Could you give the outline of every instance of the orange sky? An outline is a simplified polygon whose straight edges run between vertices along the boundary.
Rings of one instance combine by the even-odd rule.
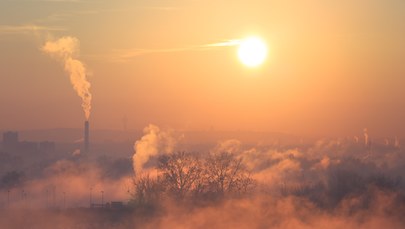
[[[84,119],[80,99],[73,90],[62,64],[40,51],[46,41],[65,36],[77,37],[80,41],[80,60],[87,65],[93,95],[91,121],[93,128],[121,129],[124,115],[128,118],[128,128],[139,129],[151,123],[177,129],[206,130],[212,128],[219,130],[244,130],[277,131],[301,134],[332,135],[360,135],[366,126],[375,136],[405,136],[405,93],[403,89],[405,85],[405,2],[392,0],[325,1],[317,0],[309,3],[301,1],[218,1],[206,0],[140,1],[120,0],[116,1],[66,0],[0,1],[0,129],[26,129],[68,127],[81,127]],[[192,48],[242,37],[257,35],[267,42],[269,52],[267,62],[256,69],[249,69],[237,60],[237,47]],[[150,53],[135,55],[140,49]]]

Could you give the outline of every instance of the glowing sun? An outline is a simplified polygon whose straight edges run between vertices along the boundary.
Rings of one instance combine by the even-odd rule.
[[[255,67],[263,63],[265,60],[267,56],[267,47],[265,43],[259,38],[255,37],[250,37],[241,41],[238,50],[238,56],[241,62],[245,65],[249,67]]]

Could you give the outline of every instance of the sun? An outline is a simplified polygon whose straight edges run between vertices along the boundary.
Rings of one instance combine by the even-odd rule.
[[[250,38],[243,39],[240,43],[238,50],[238,56],[241,62],[245,65],[249,67],[256,67],[262,64],[265,60],[267,56],[267,47],[264,41],[257,37],[248,37]]]

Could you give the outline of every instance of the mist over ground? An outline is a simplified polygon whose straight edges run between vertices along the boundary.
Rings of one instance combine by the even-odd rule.
[[[398,139],[393,138],[386,141],[373,140],[365,131],[363,136],[337,139],[321,139],[313,141],[282,141],[270,138],[266,144],[247,144],[238,139],[218,139],[215,144],[204,146],[187,143],[187,134],[150,125],[144,129],[143,136],[138,138],[130,149],[132,155],[94,152],[85,156],[79,151],[71,151],[54,155],[44,154],[35,156],[22,153],[18,154],[1,150],[0,204],[1,210],[0,228],[7,228],[405,228],[405,185],[403,179],[405,168],[405,152]],[[112,202],[123,202],[115,207]],[[215,171],[224,171],[220,177]]]

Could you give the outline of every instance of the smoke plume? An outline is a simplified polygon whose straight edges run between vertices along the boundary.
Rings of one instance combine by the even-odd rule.
[[[397,136],[396,135],[395,140],[394,146],[397,148],[401,147],[400,146],[400,144]]]
[[[154,125],[150,124],[148,127],[144,128],[145,135],[139,140],[135,142],[134,148],[135,152],[133,156],[133,165],[135,172],[137,176],[142,173],[145,165],[151,158],[160,154],[166,153],[172,153],[176,145],[178,140],[171,131],[163,131],[158,127]]]
[[[92,96],[90,92],[90,88],[91,84],[86,77],[86,69],[83,63],[79,60],[74,57],[79,51],[79,40],[74,37],[63,37],[55,41],[49,41],[42,47],[42,51],[56,58],[61,61],[64,65],[65,70],[70,76],[70,80],[72,84],[74,89],[82,100],[82,107],[84,111],[86,119],[87,120],[89,119],[91,107],[91,102]]]
[[[369,140],[368,129],[366,128],[365,127],[363,131],[364,133],[364,138],[365,146],[368,146],[369,144]]]

